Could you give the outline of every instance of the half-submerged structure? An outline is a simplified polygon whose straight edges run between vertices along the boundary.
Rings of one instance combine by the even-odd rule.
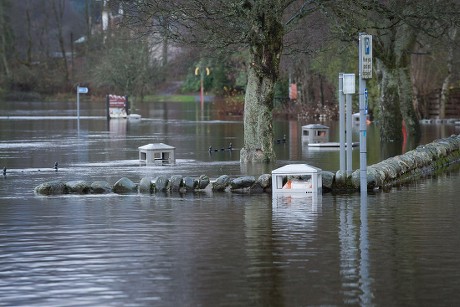
[[[283,193],[289,193],[322,194],[322,170],[318,168],[305,164],[289,164],[272,171],[272,194]]]

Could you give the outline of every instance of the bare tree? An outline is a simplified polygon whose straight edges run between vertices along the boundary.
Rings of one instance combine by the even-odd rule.
[[[447,29],[447,55],[446,60],[447,72],[442,84],[440,99],[440,109],[439,118],[444,119],[446,116],[446,106],[449,96],[449,89],[451,80],[453,75],[453,71],[454,51],[456,47],[455,43],[458,29],[456,24],[450,24]]]
[[[153,83],[159,74],[158,63],[150,59],[148,44],[143,40],[132,41],[129,36],[125,31],[115,30],[117,33],[116,37],[108,36],[103,48],[99,52],[91,55],[90,67],[91,75],[91,81],[96,85],[100,87],[109,90],[117,91],[123,94],[131,97],[131,102],[134,102],[137,97],[142,97],[145,87]]]
[[[0,44],[0,51],[1,63],[0,67],[3,71],[0,75],[4,75],[8,80],[11,76],[10,63],[10,58],[13,48],[13,37],[12,32],[7,13],[8,12],[7,8],[8,8],[10,4],[8,0],[0,0],[0,37],[1,35]]]
[[[66,51],[65,39],[64,34],[64,17],[66,2],[66,0],[52,0],[52,9],[54,17],[56,22],[58,34],[57,38],[59,43],[59,46],[61,51],[63,62],[63,67],[65,78],[66,83],[69,83],[70,79],[69,74],[69,66]]]
[[[273,144],[272,114],[275,82],[279,79],[279,68],[281,56],[283,51],[285,34],[296,27],[298,20],[319,9],[325,4],[334,1],[305,1],[289,0],[245,1],[233,0],[202,0],[144,1],[125,1],[125,11],[128,17],[127,21],[132,26],[146,27],[149,33],[165,33],[160,21],[162,16],[169,16],[168,38],[188,44],[199,45],[219,52],[245,49],[248,51],[247,68],[248,79],[246,88],[244,118],[244,143],[240,157],[241,162],[268,162],[276,159]]]

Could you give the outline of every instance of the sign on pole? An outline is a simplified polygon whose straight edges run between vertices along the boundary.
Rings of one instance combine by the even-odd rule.
[[[343,74],[343,93],[346,94],[355,94],[355,74],[353,73],[345,73],[347,74]]]
[[[85,94],[87,94],[89,90],[88,89],[87,87],[78,87],[78,93]]]
[[[87,94],[89,90],[88,89],[87,87],[80,87],[78,84],[77,87],[77,130],[79,135],[80,127],[80,102],[79,95],[82,94]]]
[[[362,48],[361,53],[361,59],[360,63],[361,65],[360,70],[362,74],[361,73],[361,78],[364,79],[371,79],[372,77],[372,35],[361,35],[362,43],[360,43],[360,47]]]
[[[366,85],[366,79],[372,79],[372,36],[364,33],[360,33],[359,38],[359,76],[360,74],[359,83],[359,94],[360,126],[360,188],[362,195],[367,195],[367,144],[366,135],[367,133],[366,118],[368,103],[368,93]]]

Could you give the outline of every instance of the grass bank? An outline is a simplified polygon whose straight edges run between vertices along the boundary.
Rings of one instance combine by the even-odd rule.
[[[195,102],[196,98],[196,95],[147,95],[143,97],[143,102],[166,102],[170,101],[179,102]]]

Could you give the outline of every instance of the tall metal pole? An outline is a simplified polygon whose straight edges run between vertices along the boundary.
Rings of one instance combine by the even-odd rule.
[[[201,72],[200,70],[200,105],[202,109],[204,105],[204,69],[202,68],[200,68]]]
[[[80,100],[79,96],[80,94],[80,88],[78,84],[77,87],[77,131],[79,134],[80,130]]]
[[[346,99],[346,139],[347,147],[346,145],[347,159],[347,176],[351,176],[352,172],[352,152],[353,148],[352,143],[352,101],[350,93],[345,95]]]
[[[343,82],[343,73],[339,73],[339,91],[338,95],[339,101],[339,129],[340,151],[340,171],[343,176],[345,173],[345,109],[344,105]]]
[[[360,121],[359,125],[360,129],[360,191],[367,194],[367,146],[366,142],[367,126],[366,122],[367,104],[367,98],[366,79],[370,79],[372,76],[372,36],[364,33],[360,33],[359,38],[359,99]]]

